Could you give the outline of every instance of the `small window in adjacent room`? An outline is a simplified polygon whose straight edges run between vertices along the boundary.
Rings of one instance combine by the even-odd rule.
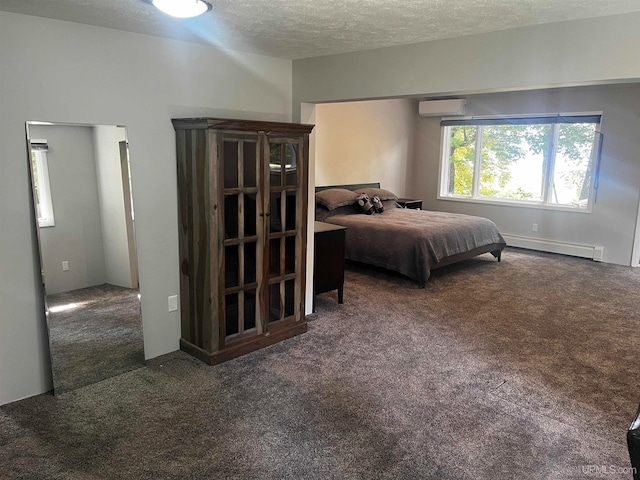
[[[572,114],[528,117],[478,118],[459,120],[442,120],[443,146],[439,198],[481,202],[505,203],[518,205],[590,211],[595,191],[600,147],[600,114]]]
[[[53,207],[50,185],[47,158],[48,145],[46,140],[31,140],[31,162],[33,178],[35,203],[36,203],[36,213],[39,227],[50,227],[55,226]]]

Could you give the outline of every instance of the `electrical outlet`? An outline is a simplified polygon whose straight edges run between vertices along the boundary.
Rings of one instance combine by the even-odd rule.
[[[178,295],[168,296],[168,311],[170,312],[177,311],[178,309]]]
[[[538,225],[537,223],[533,223],[532,226],[532,230],[533,232],[537,232],[538,230]]]
[[[69,271],[69,262],[67,261],[63,261],[62,264],[62,270],[65,271]]]

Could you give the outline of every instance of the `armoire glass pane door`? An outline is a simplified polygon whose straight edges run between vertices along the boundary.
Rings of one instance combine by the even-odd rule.
[[[258,276],[261,269],[259,263],[258,254],[260,250],[258,233],[261,223],[258,216],[260,156],[258,137],[251,135],[242,135],[234,136],[226,135],[221,142],[222,172],[224,203],[224,290],[223,319],[220,326],[220,347],[262,332],[258,320],[259,304],[257,300]]]
[[[269,188],[268,269],[268,306],[266,318],[268,323],[268,329],[273,329],[282,324],[287,324],[296,319],[296,305],[300,305],[301,295],[299,284],[296,279],[300,274],[300,262],[299,255],[301,238],[300,211],[302,207],[301,189],[301,173],[299,167],[302,144],[299,138],[269,138]]]

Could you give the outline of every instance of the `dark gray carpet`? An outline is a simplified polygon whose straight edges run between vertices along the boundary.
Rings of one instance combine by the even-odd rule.
[[[50,312],[48,321],[51,358],[55,393],[60,394],[144,366],[145,362],[140,307],[138,291],[109,284],[105,284],[47,296],[49,309],[72,304],[78,307],[58,312]]]
[[[401,276],[358,265],[349,265],[344,305],[337,306],[334,293],[320,296],[317,302],[319,315],[306,334],[216,367],[209,367],[179,352],[159,363],[56,397],[44,395],[0,407],[0,478],[49,479],[164,479],[279,478],[506,479],[632,478],[630,473],[609,473],[629,466],[624,437],[640,400],[637,369],[639,270],[596,263],[587,260],[508,249],[500,265],[489,255],[435,272],[424,290]],[[608,473],[592,474],[593,466],[606,466]]]

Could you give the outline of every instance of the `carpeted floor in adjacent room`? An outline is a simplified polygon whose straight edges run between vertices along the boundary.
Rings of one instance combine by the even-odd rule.
[[[150,366],[55,397],[43,395],[0,407],[0,478],[49,479],[264,479],[297,478],[482,479],[516,479],[629,478],[625,434],[640,400],[637,354],[640,348],[640,270],[549,254],[507,249],[500,264],[488,255],[434,273],[424,290],[404,277],[359,265],[348,266],[344,305],[337,305],[335,293],[322,295],[317,300],[318,316],[305,335],[212,368],[180,352]],[[621,472],[593,473],[590,466],[614,467]]]

